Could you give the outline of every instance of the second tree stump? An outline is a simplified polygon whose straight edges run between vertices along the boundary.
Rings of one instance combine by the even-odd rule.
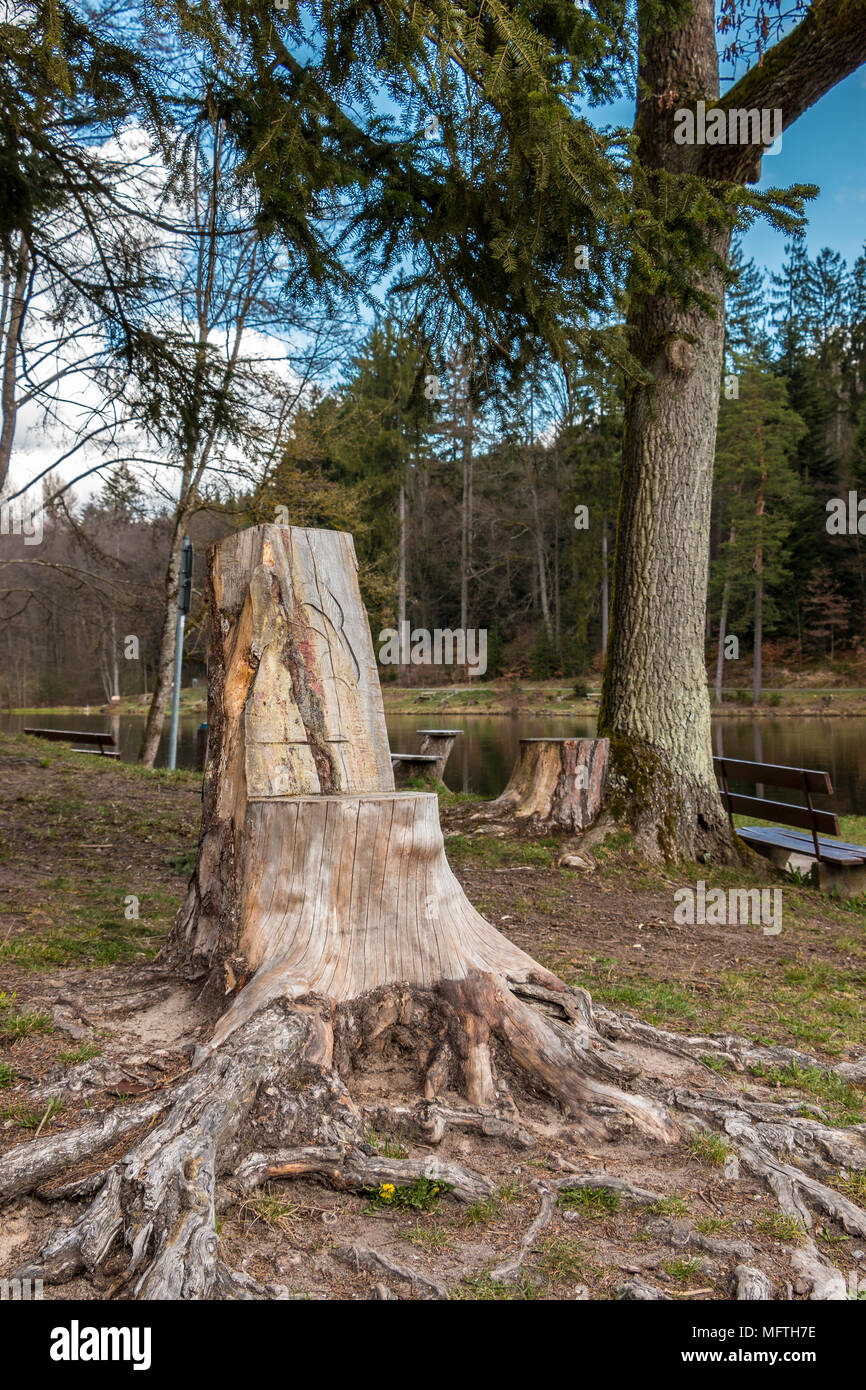
[[[520,742],[520,752],[505,791],[491,805],[491,810],[508,812],[518,819],[525,819],[539,830],[562,830],[572,833],[586,830],[599,815],[605,790],[609,758],[609,740],[586,738],[522,738]]]

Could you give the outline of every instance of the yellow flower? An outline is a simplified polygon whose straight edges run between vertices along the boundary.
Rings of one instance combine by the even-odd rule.
[[[380,1194],[383,1199],[387,1201],[390,1201],[395,1192],[395,1185],[391,1183],[381,1184],[380,1190]]]

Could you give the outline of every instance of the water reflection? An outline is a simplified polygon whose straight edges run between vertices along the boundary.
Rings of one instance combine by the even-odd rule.
[[[793,765],[829,771],[836,793],[830,802],[818,797],[815,804],[830,804],[839,813],[866,813],[866,718],[768,718],[760,720],[721,720],[714,722],[713,739],[715,753],[741,759]],[[545,736],[593,736],[595,729],[593,719],[481,717],[443,715],[393,716],[387,720],[392,750],[415,751],[419,745],[418,729],[435,725],[463,730],[446,768],[446,783],[453,789],[492,798],[502,791],[517,755],[519,738]],[[27,726],[113,731],[123,760],[135,761],[143,728],[143,716],[37,714],[28,716],[0,715],[0,728],[18,731]],[[196,766],[196,741],[200,715],[181,719],[178,766],[190,768]],[[795,794],[766,786],[763,792],[743,785],[743,791],[776,799],[798,799]],[[159,765],[166,763],[166,733],[160,748]]]

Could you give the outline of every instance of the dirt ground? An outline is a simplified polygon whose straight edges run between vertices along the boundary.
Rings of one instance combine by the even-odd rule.
[[[486,1178],[487,1196],[467,1204],[428,1181],[398,1192],[350,1193],[304,1179],[277,1184],[243,1200],[221,1191],[220,1254],[232,1268],[287,1288],[292,1296],[317,1298],[608,1299],[650,1284],[657,1297],[729,1299],[736,1265],[757,1263],[770,1276],[776,1297],[801,1296],[790,1258],[804,1234],[779,1208],[765,1185],[737,1166],[722,1136],[684,1132],[678,1145],[654,1146],[627,1126],[603,1143],[549,1123],[550,1106],[539,1099],[520,1115],[527,1132],[523,1147],[450,1130],[436,1151]],[[192,773],[148,773],[22,737],[0,737],[0,1156],[39,1135],[56,1134],[132,1098],[150,1095],[183,1072],[205,1027],[193,990],[153,963],[181,897],[196,848],[200,779]],[[741,1034],[766,1044],[784,1043],[829,1061],[857,1058],[866,1050],[866,909],[784,881],[782,934],[768,938],[759,927],[674,924],[674,891],[703,877],[709,888],[771,883],[696,865],[675,875],[642,862],[624,836],[605,842],[589,870],[559,868],[560,844],[475,819],[478,804],[448,795],[441,799],[447,854],[471,901],[500,930],[569,982],[587,987],[598,1003],[678,1032]],[[831,1125],[863,1125],[864,1090],[819,1069],[719,1070],[666,1052],[642,1054],[656,1086],[756,1100],[790,1097]],[[84,1209],[69,1187],[101,1172],[130,1145],[130,1138],[0,1210],[0,1278],[34,1255],[51,1232]],[[371,1155],[425,1157],[431,1147],[378,1127],[374,1112],[386,1088],[416,1085],[393,1061],[352,1080],[352,1095],[370,1117],[364,1140]],[[814,1241],[856,1287],[861,1273],[866,1291],[866,1242],[819,1221]],[[103,1278],[45,1289],[45,1297],[123,1298],[122,1264],[108,1260]],[[556,1211],[515,1278],[505,1271],[553,1182],[560,1184]],[[568,1189],[567,1176],[591,1171],[609,1177],[612,1187]],[[643,1199],[617,1196],[617,1178],[646,1191]]]

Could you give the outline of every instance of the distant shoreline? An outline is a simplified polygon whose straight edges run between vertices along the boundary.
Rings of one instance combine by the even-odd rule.
[[[572,719],[594,719],[598,714],[599,694],[597,689],[580,696],[574,695],[574,681],[518,682],[517,684],[495,681],[433,687],[402,687],[386,684],[382,686],[385,714],[394,716],[500,718]],[[825,719],[866,717],[866,689],[844,687],[807,689],[790,687],[768,687],[759,706],[750,704],[750,692],[742,692],[743,704],[736,700],[731,689],[722,705],[712,704],[713,719],[736,720],[804,718]],[[145,717],[147,707],[139,696],[122,698],[118,704],[66,705],[4,709],[0,714],[31,718],[64,716]],[[187,689],[182,694],[180,717],[207,719],[206,693]]]

